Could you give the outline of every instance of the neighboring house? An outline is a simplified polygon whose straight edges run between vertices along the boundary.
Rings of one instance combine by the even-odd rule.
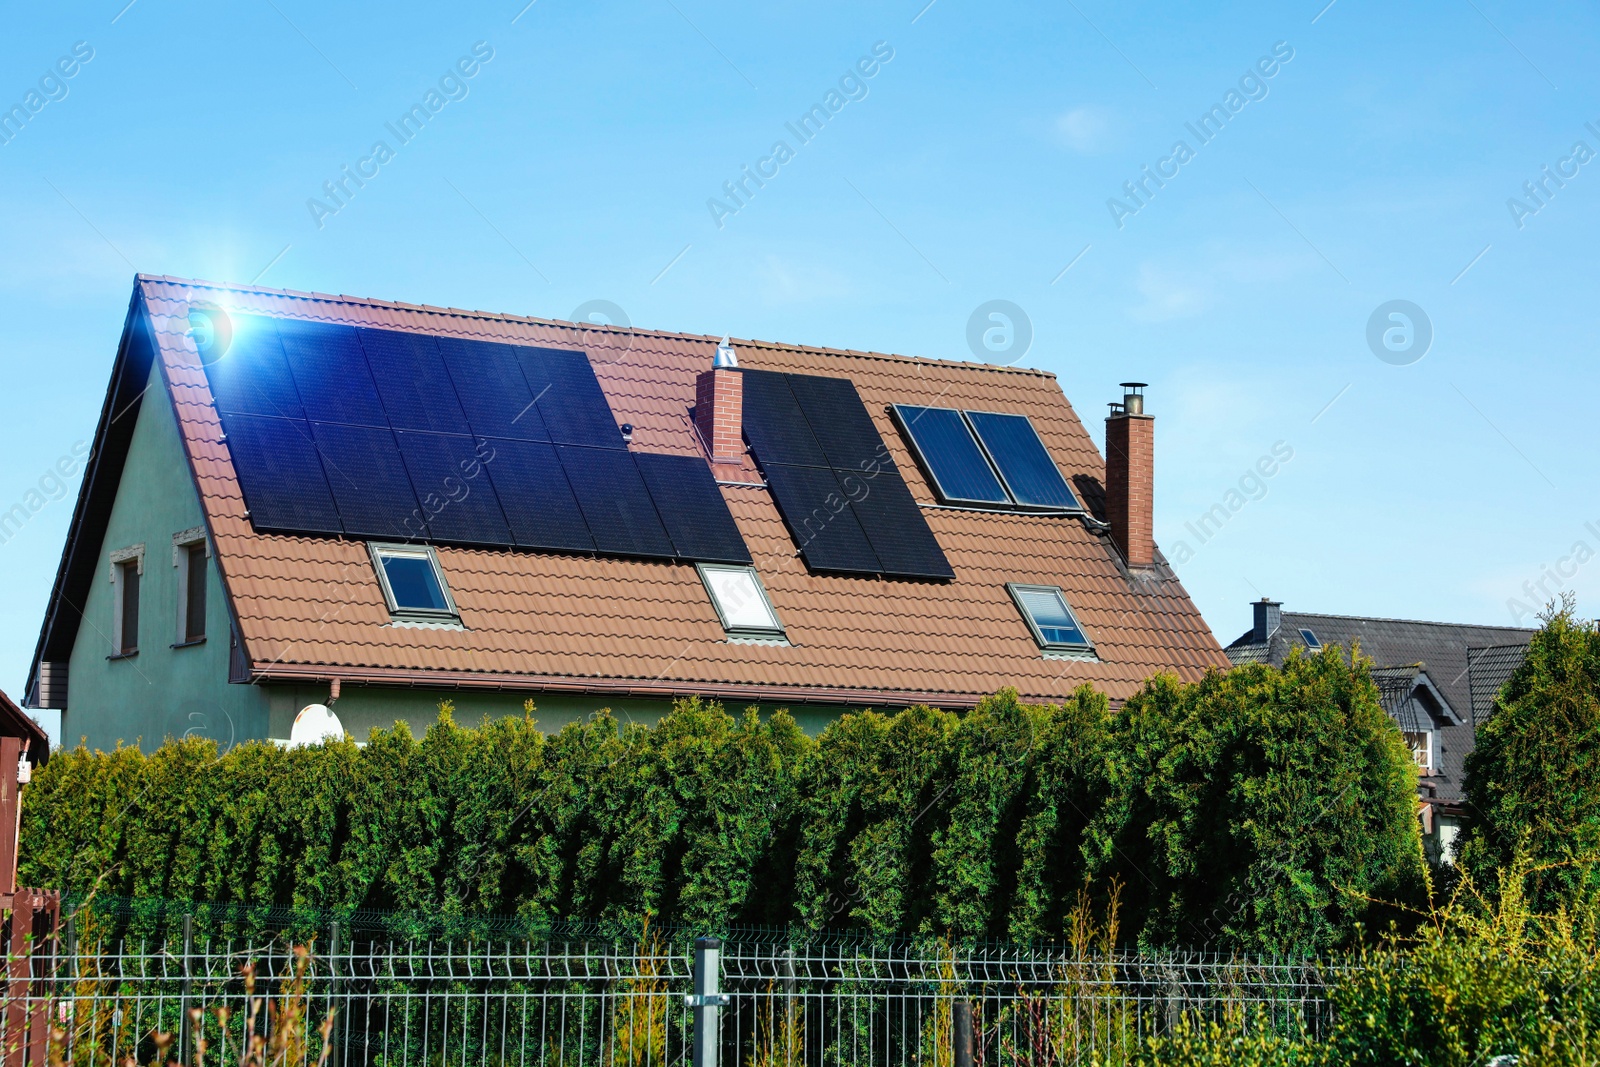
[[[101,747],[198,734],[228,742],[286,737],[300,708],[326,702],[356,738],[401,719],[422,730],[448,697],[462,722],[521,712],[529,699],[549,730],[608,706],[620,717],[650,722],[684,694],[792,711],[809,732],[847,708],[965,707],[1007,685],[1031,701],[1059,701],[1087,682],[1122,700],[1157,670],[1192,679],[1229,662],[1152,540],[1153,424],[1135,387],[1107,421],[1108,465],[1048,372],[583,324],[139,276],[28,685],[29,706],[64,708],[63,740]]]
[[[1486,719],[1498,691],[1521,662],[1534,631],[1529,629],[1288,612],[1279,603],[1264,599],[1253,604],[1253,627],[1225,649],[1233,664],[1260,662],[1280,666],[1295,648],[1312,654],[1334,644],[1348,652],[1355,644],[1374,664],[1373,674],[1384,707],[1397,722],[1418,766],[1420,811],[1426,848],[1435,862],[1448,862],[1464,819],[1463,766],[1473,748],[1475,724]]]

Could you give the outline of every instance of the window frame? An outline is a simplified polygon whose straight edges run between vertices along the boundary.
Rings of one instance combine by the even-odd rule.
[[[433,546],[384,542],[367,542],[369,555],[387,607],[393,620],[403,621],[460,622],[459,611]],[[447,608],[441,609],[402,607],[397,604],[383,561],[384,556],[427,559],[430,563],[433,575]]]
[[[1412,731],[1402,730],[1402,736],[1413,759],[1414,764],[1421,776],[1430,777],[1434,772],[1434,729]],[[1423,741],[1420,749],[1421,761],[1417,758],[1419,754],[1419,747],[1412,743],[1412,738],[1419,738]]]
[[[208,591],[203,586],[201,608],[200,631],[198,636],[190,636],[190,588],[192,580],[191,571],[194,553],[198,552],[207,562],[213,557],[203,528],[193,528],[173,535],[173,565],[178,575],[176,635],[171,647],[176,648],[191,647],[204,644],[207,637]],[[209,567],[202,567],[202,580],[209,581]]]
[[[1307,627],[1302,627],[1298,629],[1299,635],[1307,648],[1314,652],[1320,651],[1324,646],[1322,641],[1314,631]]]
[[[1062,590],[1059,586],[1008,582],[1006,588],[1035,641],[1043,651],[1054,651],[1095,652],[1095,644]],[[1083,643],[1066,643],[1049,641],[1044,636],[1040,627],[1022,597],[1022,593],[1050,593],[1058,597],[1065,611],[1083,638]]]
[[[726,634],[731,637],[775,640],[786,639],[786,630],[754,565],[711,563],[698,562],[695,566],[710,601]],[[775,628],[755,627],[731,625],[708,575],[712,572],[740,572],[749,576],[769,615],[774,622]]]
[[[139,633],[143,604],[142,580],[144,572],[145,545],[143,543],[114,551],[109,555],[110,573],[109,578],[113,588],[113,615],[111,631],[112,653],[106,658],[113,660],[130,658],[139,654]],[[135,593],[132,642],[130,646],[126,629],[128,576],[131,572],[134,578]]]

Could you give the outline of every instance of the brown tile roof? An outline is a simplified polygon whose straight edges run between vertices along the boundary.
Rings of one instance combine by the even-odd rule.
[[[1157,670],[1192,678],[1229,662],[1177,579],[1164,569],[1138,582],[1125,577],[1105,540],[1078,520],[928,508],[924,513],[957,574],[948,584],[809,574],[766,489],[726,484],[723,490],[793,647],[729,643],[692,565],[442,546],[438,552],[466,629],[399,629],[390,622],[363,543],[255,533],[248,520],[204,374],[176,331],[160,328],[163,315],[186,319],[189,300],[213,301],[236,311],[587,351],[618,421],[635,424],[635,450],[701,454],[689,415],[696,375],[708,366],[718,338],[601,326],[143,276],[138,284],[157,329],[160,362],[172,394],[253,674],[264,679],[303,677],[664,695],[699,693],[728,699],[962,706],[1007,685],[1038,701],[1058,700],[1087,680],[1120,699]],[[1068,476],[1102,477],[1104,462],[1052,375],[1039,371],[734,339],[742,366],[847,377],[854,381],[915,498],[935,500],[884,408],[893,401],[1026,412]],[[1100,663],[1043,658],[1004,588],[1007,581],[1061,585],[1096,647]]]

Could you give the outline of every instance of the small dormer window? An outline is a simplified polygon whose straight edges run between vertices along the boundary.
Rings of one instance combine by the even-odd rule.
[[[1036,641],[1042,649],[1058,651],[1087,651],[1092,649],[1092,645],[1079,624],[1059,587],[1024,585],[1009,583],[1007,587],[1029,627]]]
[[[454,620],[458,613],[442,573],[436,554],[430,546],[370,544],[369,548],[390,613],[398,619]]]
[[[784,637],[784,629],[754,568],[747,566],[698,564],[698,570],[725,631],[732,637],[779,639]]]

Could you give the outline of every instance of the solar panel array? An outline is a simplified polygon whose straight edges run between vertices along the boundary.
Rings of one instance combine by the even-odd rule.
[[[256,316],[237,316],[231,349],[206,370],[251,520],[258,531],[433,542],[746,564],[751,557],[706,463],[697,457],[632,453],[626,446],[591,366],[584,353]]]
[[[1081,510],[1080,504],[1026,415],[895,404],[893,410],[917,457],[944,503],[990,508]]]
[[[952,578],[955,574],[900,475],[852,382],[844,379],[748,369],[743,372],[743,428],[779,508],[809,567],[816,571],[930,579]]]

